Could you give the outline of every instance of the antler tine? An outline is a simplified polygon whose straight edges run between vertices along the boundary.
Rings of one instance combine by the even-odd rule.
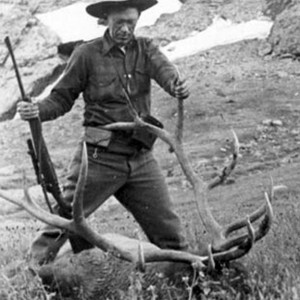
[[[71,221],[65,219],[56,215],[51,214],[44,210],[38,205],[33,201],[28,192],[28,188],[26,186],[24,189],[24,194],[25,198],[21,200],[19,199],[15,199],[5,194],[5,192],[0,190],[0,197],[20,207],[25,210],[37,219],[49,225],[51,225],[59,228],[68,230],[72,230],[72,226]]]
[[[255,232],[253,228],[249,218],[247,220],[247,225],[248,233],[246,237],[237,245],[228,248],[228,251],[227,249],[220,252],[216,253],[213,254],[214,261],[219,263],[224,262],[225,262],[237,259],[243,256],[249,252],[252,248],[255,242]]]
[[[81,159],[81,163],[78,180],[76,186],[75,192],[73,200],[73,208],[72,206],[73,219],[75,224],[75,228],[80,228],[80,226],[81,222],[85,222],[85,219],[83,211],[83,202],[84,190],[86,182],[88,167],[88,161],[86,144],[84,142],[83,144],[82,155]]]
[[[215,253],[213,254],[215,262],[222,263],[222,262],[226,262],[240,258],[246,254],[251,250],[254,243],[255,242],[250,239],[252,238],[245,238],[244,241],[237,246],[228,250],[221,252]]]
[[[212,245],[210,244],[208,244],[208,250],[207,248],[208,256],[208,260],[207,262],[208,266],[208,270],[211,271],[215,269],[216,263],[215,265],[215,261],[212,251]]]
[[[138,260],[136,265],[136,269],[140,271],[141,272],[145,272],[146,268],[145,262],[144,251],[142,243],[140,242],[138,245]]]
[[[272,177],[271,178],[271,183],[269,191],[269,193],[264,192],[266,203],[264,204],[249,216],[251,223],[255,222],[257,220],[265,214],[272,217],[273,215],[271,202],[273,201],[275,189]],[[246,220],[243,219],[236,221],[229,225],[228,225],[224,234],[226,238],[231,232],[232,232],[240,229],[246,226],[245,221]]]
[[[266,194],[265,192],[265,197],[266,203],[263,208],[264,208],[264,217],[259,224],[258,227],[254,232],[254,236],[255,236],[254,240],[255,242],[259,240],[267,234],[271,227],[273,220],[273,211],[270,199],[267,192]],[[244,234],[239,236],[230,238],[231,239],[226,239],[223,243],[218,246],[218,248],[214,248],[214,250],[218,252],[221,251],[225,251],[234,247],[237,245],[241,244],[248,238],[248,234]],[[244,225],[239,227],[241,227],[248,226],[248,222],[252,223],[253,222],[251,218],[251,216],[250,216],[245,220],[243,220]]]
[[[243,219],[237,220],[230,224],[225,228],[224,235],[226,237],[231,233],[240,229],[246,226],[247,225],[247,221],[244,217]],[[256,210],[257,211],[252,212],[249,218],[251,222],[252,223],[259,219],[261,217],[266,213],[266,204],[263,204],[263,205]]]
[[[232,159],[229,164],[230,165],[225,166],[223,170],[222,171],[221,175],[217,176],[217,178],[212,181],[212,182],[208,184],[208,189],[210,190],[224,183],[236,166],[239,153],[239,147],[240,147],[238,138],[234,130],[233,129],[231,130],[234,138],[234,149],[232,155]]]
[[[72,222],[57,215],[51,214],[44,210],[38,205],[34,202],[30,196],[27,187],[24,191],[25,199],[23,207],[24,209],[39,220],[49,225],[57,227],[63,229],[72,231]]]
[[[260,224],[259,228],[255,235],[255,241],[257,241],[259,240],[266,235],[269,231],[273,222],[274,216],[273,209],[271,203],[273,195],[273,193],[270,194],[270,198],[268,194],[269,193],[265,193],[266,205],[266,212],[265,217]]]

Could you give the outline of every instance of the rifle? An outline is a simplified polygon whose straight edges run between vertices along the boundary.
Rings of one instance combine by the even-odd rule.
[[[32,138],[32,142],[28,142],[29,152],[31,156],[34,168],[36,172],[38,181],[42,187],[46,202],[51,212],[52,210],[48,197],[47,192],[51,193],[61,209],[66,213],[69,212],[69,208],[67,204],[63,201],[63,197],[58,181],[56,173],[47,148],[42,134],[42,129],[41,122],[39,118],[36,118],[29,120],[30,129]],[[31,100],[26,96],[24,88],[22,82],[9,37],[7,36],[4,41],[7,47],[12,60],[22,99],[24,101],[30,102]]]
[[[65,203],[58,181],[56,173],[47,148],[42,133],[42,128],[40,118],[30,119],[29,122],[32,140],[27,141],[29,151],[37,177],[37,181],[42,187],[44,196],[51,213],[53,213],[48,197],[47,191],[52,194],[59,207],[58,213],[65,218],[71,218],[71,213],[70,206]],[[68,232],[68,236],[73,252],[77,253],[85,249],[93,248],[93,245],[88,242],[83,238]],[[9,37],[5,37],[5,42],[9,51],[13,64],[22,98],[23,101],[30,101],[30,99],[26,96],[12,48]]]

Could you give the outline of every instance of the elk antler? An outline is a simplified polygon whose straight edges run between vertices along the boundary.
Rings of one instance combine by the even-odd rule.
[[[238,156],[239,145],[236,134],[233,132],[235,143],[235,149],[231,163],[225,168],[220,176],[211,183],[207,184],[196,175],[191,166],[183,149],[182,142],[183,118],[183,101],[179,100],[179,108],[177,124],[176,136],[174,137],[165,130],[144,122],[135,114],[134,122],[124,123],[120,122],[107,125],[101,128],[108,130],[123,130],[132,129],[138,126],[145,127],[154,133],[174,150],[182,169],[188,180],[192,185],[199,215],[207,231],[211,236],[211,246],[208,247],[208,256],[200,256],[185,252],[174,250],[169,250],[161,249],[150,243],[140,241],[115,234],[109,234],[99,235],[90,228],[85,218],[82,205],[83,191],[87,174],[87,155],[86,146],[84,145],[81,168],[73,203],[73,220],[67,220],[61,217],[49,213],[40,208],[37,204],[32,201],[26,189],[25,190],[25,200],[22,201],[13,199],[0,190],[0,197],[22,207],[39,220],[48,224],[80,235],[90,242],[104,251],[109,251],[114,255],[125,260],[135,262],[139,261],[140,253],[138,249],[143,249],[143,258],[145,262],[163,261],[176,261],[190,263],[196,263],[200,266],[207,264],[213,259],[218,262],[232,260],[240,257],[248,252],[256,241],[266,235],[271,226],[273,214],[270,199],[272,199],[273,191],[269,194],[265,193],[266,203],[256,211],[244,219],[235,222],[227,226],[223,227],[215,220],[208,205],[207,191],[223,183],[235,166]],[[245,227],[247,228],[248,232],[239,236],[228,237],[231,233]],[[255,231],[251,224],[263,216],[263,219]]]
[[[188,159],[184,151],[182,143],[183,125],[184,114],[183,111],[183,100],[178,99],[178,115],[175,138],[165,130],[156,127],[150,124],[143,122],[140,118],[136,117],[134,123],[116,123],[108,125],[102,127],[103,129],[112,130],[129,129],[138,126],[145,126],[171,147],[175,153],[183,171],[193,188],[199,216],[207,231],[211,235],[212,251],[215,253],[222,253],[220,257],[225,260],[238,258],[249,251],[249,245],[252,245],[252,240],[257,241],[266,235],[272,225],[273,213],[271,203],[273,196],[273,185],[269,196],[266,192],[265,197],[266,202],[258,209],[250,215],[241,220],[238,220],[233,223],[226,226],[221,226],[215,219],[212,214],[208,203],[207,192],[223,183],[233,170],[236,164],[239,152],[239,142],[237,136],[233,130],[232,131],[234,138],[234,148],[232,162],[224,168],[220,176],[210,183],[206,183],[194,172]],[[257,229],[254,231],[254,235],[252,238],[251,230],[247,233],[240,236],[236,236],[229,238],[230,234],[242,228],[248,227],[262,216],[263,218]],[[223,254],[228,251],[228,256]]]
[[[24,188],[25,199],[15,199],[8,196],[5,192],[0,190],[0,197],[21,207],[24,209],[36,218],[45,223],[77,234],[83,237],[91,243],[106,252],[109,252],[119,258],[136,263],[139,259],[139,248],[143,248],[143,258],[145,262],[170,261],[175,261],[189,263],[195,263],[199,266],[203,266],[203,263],[208,262],[208,256],[200,256],[184,252],[173,250],[164,250],[159,248],[153,244],[147,242],[143,242],[120,235],[114,234],[108,234],[100,235],[93,231],[88,225],[83,212],[82,202],[83,188],[85,184],[87,169],[87,155],[86,146],[84,145],[81,167],[73,204],[73,220],[68,220],[56,215],[51,214],[40,207],[32,200],[26,188]],[[223,254],[218,254],[217,261],[221,256],[221,259]]]

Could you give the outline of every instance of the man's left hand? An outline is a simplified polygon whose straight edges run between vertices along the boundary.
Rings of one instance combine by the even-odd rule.
[[[190,94],[188,86],[185,80],[178,80],[174,86],[173,94],[174,96],[175,97],[179,99],[184,99],[188,98]]]

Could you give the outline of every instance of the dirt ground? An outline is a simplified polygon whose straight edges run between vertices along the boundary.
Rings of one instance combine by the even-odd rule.
[[[184,145],[195,170],[206,180],[213,178],[227,160],[230,154],[232,137],[231,128],[235,130],[242,145],[238,165],[231,178],[230,183],[212,192],[209,196],[213,212],[220,221],[227,221],[252,211],[262,203],[264,190],[268,188],[271,175],[276,185],[286,185],[289,189],[279,193],[274,204],[275,215],[285,208],[284,202],[289,193],[299,194],[300,140],[300,62],[290,58],[280,59],[271,55],[261,55],[266,46],[265,41],[252,40],[215,48],[175,62],[183,76],[187,78],[192,94],[185,103],[185,122]],[[217,13],[238,22],[252,19],[261,16],[265,5],[264,1],[248,0],[206,1],[186,0],[181,11],[172,16],[163,16],[153,28],[145,28],[139,32],[148,35],[163,43],[180,38],[193,31],[205,28]],[[35,185],[35,179],[26,147],[26,139],[29,135],[28,124],[19,120],[13,120],[0,123],[0,145],[1,149],[0,168],[12,170],[10,181],[0,180],[1,188],[17,188],[21,186],[21,172],[25,169],[30,185]],[[54,122],[45,123],[43,128],[45,138],[59,176],[62,182],[81,130],[82,101],[80,98],[70,113]],[[186,210],[194,209],[192,193],[189,185],[182,174],[174,157],[162,142],[158,142],[154,151],[165,173],[177,209],[185,224],[191,221],[185,218]],[[154,85],[153,92],[153,114],[161,120],[169,130],[173,131],[176,118],[177,102]],[[131,218],[121,208],[116,207],[108,212],[96,212],[94,220],[98,219],[96,227],[106,232],[113,222],[121,232],[120,220]]]

